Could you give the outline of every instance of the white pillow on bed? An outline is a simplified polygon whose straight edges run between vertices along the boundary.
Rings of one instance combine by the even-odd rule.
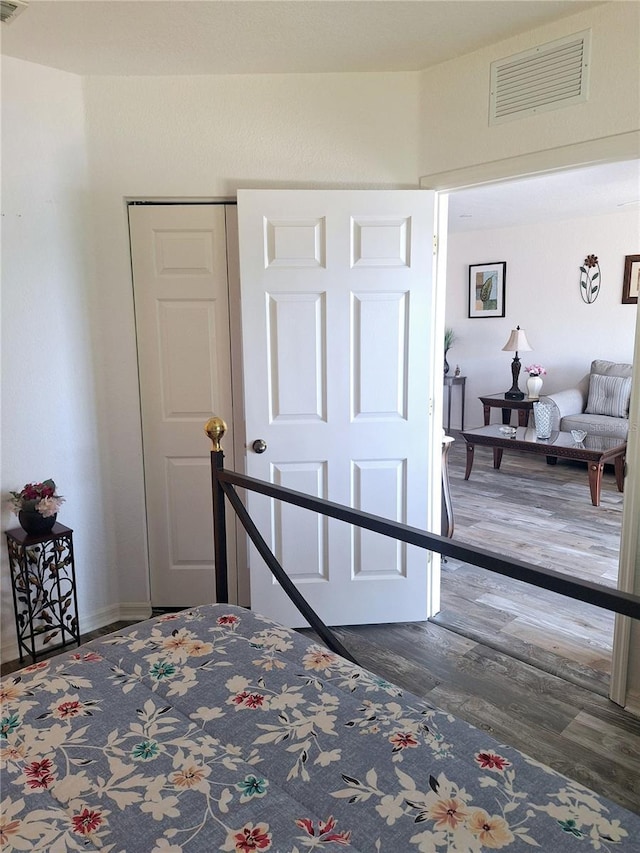
[[[631,388],[631,377],[607,376],[593,373],[590,378],[588,400],[585,412],[589,414],[605,415],[622,418],[628,417],[628,413]]]

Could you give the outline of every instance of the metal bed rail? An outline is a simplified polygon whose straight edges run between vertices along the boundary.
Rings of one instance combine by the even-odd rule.
[[[487,550],[455,542],[451,539],[394,521],[224,469],[224,455],[219,443],[227,427],[220,418],[211,418],[204,429],[212,441],[211,461],[215,555],[216,601],[228,603],[225,496],[229,501],[254,545],[285,592],[303,616],[331,650],[355,662],[353,658],[306,601],[278,561],[260,533],[235,489],[237,487],[268,496],[323,515],[343,521],[447,557],[451,557],[481,568],[629,617],[640,620],[640,596],[607,587],[587,580],[573,579],[559,572],[522,561],[503,557]]]

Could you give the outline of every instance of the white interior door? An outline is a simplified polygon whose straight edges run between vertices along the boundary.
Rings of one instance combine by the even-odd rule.
[[[430,416],[431,358],[434,317],[433,271],[434,194],[426,191],[333,191],[241,190],[238,197],[247,459],[247,471],[250,475],[425,529],[439,517],[439,501],[427,503],[433,478],[433,424]],[[328,625],[424,620],[430,610],[430,556],[424,551],[252,494],[249,506],[261,531],[287,572]],[[254,551],[250,552],[251,600],[253,608],[293,627],[305,624]],[[256,438],[266,441],[267,451],[258,455],[251,447]]]
[[[230,428],[224,447],[229,467],[233,467],[233,437],[225,205],[149,205],[131,205],[129,211],[141,400],[151,593],[153,606],[187,606],[215,601],[209,443],[202,429],[212,413],[224,416]],[[230,523],[228,548],[231,572],[230,591],[235,590],[234,526]]]

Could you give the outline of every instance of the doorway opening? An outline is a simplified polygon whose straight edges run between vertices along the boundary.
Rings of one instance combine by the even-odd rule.
[[[558,391],[575,384],[596,358],[632,364],[637,308],[622,304],[623,268],[638,225],[639,161],[629,160],[473,186],[449,192],[448,269],[445,324],[456,333],[457,343],[447,356],[466,375],[466,429],[483,424],[479,395],[504,393],[511,383],[510,354],[501,350],[512,329],[521,324],[533,348],[522,366],[538,363],[546,369],[545,390]],[[487,455],[482,483],[478,477],[477,460],[469,482],[455,471],[465,441],[459,437],[450,454],[455,514],[457,491],[460,521],[455,532],[471,537],[473,541],[512,556],[530,559],[532,533],[544,544],[533,545],[533,561],[602,583],[625,586],[618,574],[624,501],[613,483],[601,508],[591,507],[587,497],[562,521],[562,510],[556,513],[545,464],[539,472],[536,459],[514,459],[513,470],[494,472]],[[477,611],[486,628],[526,652],[534,644],[537,657],[552,668],[563,645],[580,679],[587,664],[605,692],[617,689],[610,681],[612,665],[613,623],[602,625],[596,615],[577,614],[579,624],[557,617],[557,637],[551,615],[545,623],[520,590],[509,603],[504,597],[505,589],[478,589]],[[473,319],[469,310],[468,265],[496,261],[506,261],[505,317]],[[599,300],[594,307],[580,302],[578,269],[588,254],[597,254],[606,266]],[[584,486],[585,471],[564,465],[559,483],[559,506],[567,511],[571,489]],[[457,614],[450,610],[451,623],[470,621],[461,617],[469,602],[457,601]],[[452,425],[460,430],[460,401],[454,395]],[[602,335],[604,311],[610,319],[603,325],[616,330],[616,335]],[[448,605],[443,576],[443,614]],[[625,533],[637,540],[637,528],[633,527]],[[475,489],[475,507],[467,501]],[[534,491],[524,500],[529,482]],[[589,511],[597,513],[589,523]],[[526,465],[532,466],[527,480]]]

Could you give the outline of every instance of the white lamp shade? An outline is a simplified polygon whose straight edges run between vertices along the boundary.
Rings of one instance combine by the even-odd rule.
[[[523,330],[518,327],[512,330],[509,338],[502,350],[505,351],[522,352],[527,351],[531,351],[532,349],[527,340],[524,330]]]

